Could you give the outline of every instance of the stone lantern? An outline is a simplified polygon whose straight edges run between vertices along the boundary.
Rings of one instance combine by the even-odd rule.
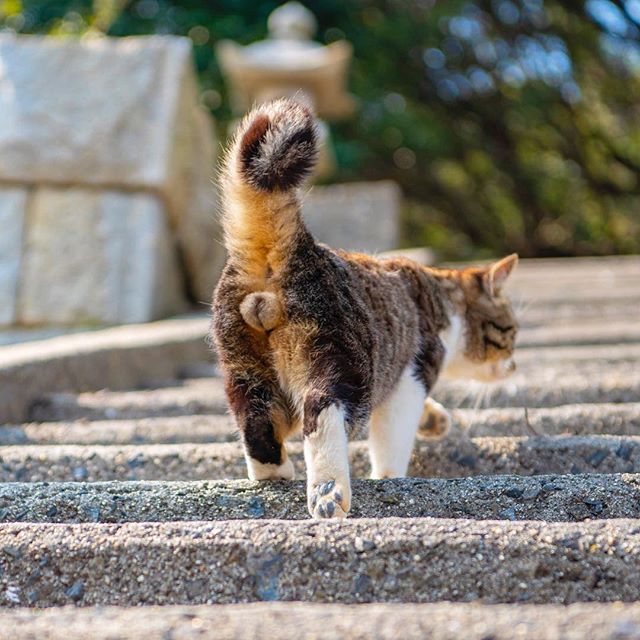
[[[347,41],[338,41],[326,46],[311,40],[317,29],[317,23],[312,13],[298,2],[290,2],[273,11],[268,20],[269,38],[243,47],[229,40],[221,41],[215,48],[221,68],[228,81],[231,104],[237,114],[242,114],[254,104],[278,97],[295,97],[308,103],[320,118],[331,120],[346,117],[354,111],[355,101],[347,91],[347,77],[352,55],[352,47]],[[322,145],[316,177],[329,173],[333,167],[332,155],[328,141],[328,128],[321,124],[320,130]]]

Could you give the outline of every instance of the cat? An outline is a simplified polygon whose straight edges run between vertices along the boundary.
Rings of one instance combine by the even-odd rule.
[[[228,259],[213,296],[212,333],[230,407],[242,437],[249,478],[257,480],[294,478],[294,469],[283,442],[292,434],[302,429],[309,513],[315,518],[345,517],[352,506],[347,435],[368,425],[372,478],[402,477],[406,473],[418,426],[423,435],[437,435],[449,425],[445,409],[428,397],[440,374],[489,381],[501,379],[515,371],[514,349],[518,323],[502,287],[519,260],[515,253],[488,266],[458,270],[426,267],[404,258],[377,259],[368,255],[338,251],[315,242],[301,218],[300,188],[316,163],[317,137],[315,118],[306,107],[290,99],[281,99],[255,107],[244,119],[227,150],[221,173],[223,201],[222,223]]]

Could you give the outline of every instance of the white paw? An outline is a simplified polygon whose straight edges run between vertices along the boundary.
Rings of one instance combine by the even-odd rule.
[[[248,456],[246,458],[249,479],[254,480],[293,480],[295,476],[295,471],[290,458],[284,453],[285,459],[283,463],[279,465],[273,464],[264,464]]]
[[[429,398],[425,402],[424,409],[420,421],[417,436],[421,438],[441,438],[449,431],[451,424],[451,419],[449,414],[441,404]]]
[[[350,508],[351,491],[349,486],[344,486],[333,479],[324,482],[308,486],[308,508],[311,515],[314,519],[345,518]]]

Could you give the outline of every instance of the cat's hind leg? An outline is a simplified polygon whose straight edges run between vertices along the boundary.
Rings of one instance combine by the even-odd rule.
[[[445,407],[430,397],[425,400],[417,434],[421,438],[441,438],[447,433],[451,425],[451,418]]]
[[[249,479],[256,480],[284,479],[289,480],[294,478],[294,468],[285,448],[284,442],[293,429],[292,420],[288,406],[269,368],[264,368],[260,373],[250,369],[226,371],[225,385],[230,407],[240,433],[243,444]]]
[[[227,383],[228,394],[233,412],[242,437],[249,480],[292,480],[295,475],[294,468],[283,442],[292,428],[288,411],[278,389],[263,378],[248,382],[245,378],[231,378]]]
[[[225,388],[231,410],[242,438],[249,478],[253,480],[282,479],[292,479],[294,475],[293,465],[287,454],[284,442],[293,429],[292,412],[287,399],[282,392],[272,363],[267,336],[263,331],[257,331],[247,324],[241,314],[239,298],[244,295],[231,284],[219,295],[213,319],[213,334],[225,380]]]
[[[344,406],[339,401],[316,397],[312,391],[311,396],[305,403],[304,432],[304,454],[307,476],[307,496],[309,513],[315,518],[345,518],[351,506],[351,494],[348,449],[348,440]]]
[[[412,367],[407,366],[394,389],[384,403],[375,408],[372,414],[368,440],[371,465],[371,477],[375,479],[398,477],[405,477],[427,394],[424,384],[417,379]]]

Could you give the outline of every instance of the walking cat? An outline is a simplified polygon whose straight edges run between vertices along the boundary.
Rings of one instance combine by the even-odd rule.
[[[518,261],[514,254],[486,267],[459,270],[428,268],[403,258],[382,260],[366,255],[333,250],[314,241],[301,218],[299,188],[314,166],[317,150],[316,124],[307,108],[291,100],[281,99],[255,108],[243,121],[227,152],[222,173],[224,237],[228,260],[213,297],[212,337],[216,345],[230,407],[242,436],[250,479],[293,479],[294,471],[283,442],[302,428],[309,513],[315,518],[344,517],[350,511],[351,495],[347,441],[349,433],[368,424],[372,478],[405,476],[419,423],[428,434],[435,417],[441,431],[444,409],[427,397],[440,374],[488,381],[503,378],[515,369],[513,354],[517,324],[509,302],[501,293],[506,279]]]

